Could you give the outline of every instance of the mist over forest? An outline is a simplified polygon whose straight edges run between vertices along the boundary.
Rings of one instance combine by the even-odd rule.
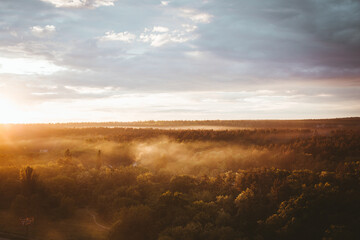
[[[1,125],[0,168],[0,236],[11,239],[167,239],[355,239],[359,237],[360,211],[358,203],[360,199],[360,123],[358,118],[341,119],[294,121],[234,121],[231,128],[228,122],[214,121],[202,126],[219,126],[213,129],[204,128],[197,122],[182,122],[177,129],[173,122],[143,122],[121,127],[108,123],[101,126],[96,123],[70,124]],[[23,225],[18,219],[29,218],[29,225]],[[244,125],[254,125],[247,129]]]

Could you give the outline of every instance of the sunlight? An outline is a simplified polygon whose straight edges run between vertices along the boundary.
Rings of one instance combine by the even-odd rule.
[[[0,97],[0,112],[2,113],[0,116],[0,123],[18,123],[22,122],[23,118],[23,114],[22,113],[17,107],[17,106],[6,99]]]
[[[64,70],[64,68],[58,66],[48,61],[44,60],[35,59],[29,58],[4,58],[0,57],[0,73],[20,74],[29,75],[34,74],[45,75],[49,75],[61,70]]]

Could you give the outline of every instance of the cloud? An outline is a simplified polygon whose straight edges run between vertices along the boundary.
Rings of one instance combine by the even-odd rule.
[[[146,28],[144,30],[139,36],[138,41],[146,43],[150,43],[150,46],[159,47],[169,43],[183,43],[196,38],[195,36],[191,36],[190,33],[196,31],[197,27],[192,25],[186,24],[182,24],[182,28],[170,31],[170,29],[166,27],[162,26],[154,26],[152,29]],[[120,41],[130,43],[137,39],[136,35],[132,33],[126,32],[115,33],[115,31],[105,32],[105,36],[98,38],[101,41]]]
[[[152,32],[153,33],[149,33],[149,30],[146,28],[142,34],[140,35],[139,40],[146,43],[150,43],[151,46],[155,47],[159,47],[169,43],[183,43],[192,40],[194,40],[197,36],[190,33],[196,30],[196,26],[189,25],[187,24],[183,24],[181,29],[177,29],[170,31],[168,28],[159,26],[154,26]]]
[[[192,118],[217,118],[252,117],[269,115],[280,116],[284,109],[295,116],[317,117],[317,111],[325,117],[351,115],[359,115],[360,57],[360,1],[310,0],[298,1],[294,0],[246,1],[195,1],[181,0],[163,4],[159,1],[142,1],[123,0],[116,5],[114,1],[4,0],[0,2],[0,71],[1,83],[7,82],[6,91],[21,91],[8,98],[29,98],[44,102],[51,101],[57,106],[57,100],[77,99],[90,106],[88,99],[110,98],[121,90],[101,91],[108,86],[135,94],[142,92],[165,93],[198,91],[175,103],[158,108],[160,101],[146,109],[138,108],[129,113],[136,121],[140,115],[134,112],[149,112],[148,118],[171,118],[172,114],[164,115],[158,114],[173,109],[184,109],[183,113]],[[243,97],[230,92],[253,91],[266,89],[277,92]],[[54,90],[35,88],[41,84],[60,86]],[[112,108],[111,99],[98,104],[98,109],[105,107]],[[296,92],[293,94],[277,93],[281,88]],[[130,101],[146,102],[146,98],[132,97]],[[230,110],[240,102],[249,107]],[[224,97],[211,96],[217,91],[224,92]],[[277,111],[265,111],[273,103]],[[57,27],[52,31],[45,24],[52,24]],[[202,98],[201,103],[193,102],[193,98]],[[58,68],[73,69],[77,71],[63,71]],[[117,118],[114,112],[108,119]],[[30,83],[32,89],[23,90]],[[169,100],[156,96],[164,102]],[[303,106],[286,108],[287,104],[293,106]],[[80,10],[74,8],[83,8],[92,10]],[[192,103],[197,108],[190,108]],[[113,5],[113,7],[99,7]]]
[[[269,94],[260,93],[256,91],[222,92],[217,91],[183,92],[154,93],[144,92],[118,92],[117,95],[107,96],[102,93],[101,89],[76,87],[80,92],[80,97],[75,94],[62,96],[56,91],[43,90],[45,94],[36,94],[31,97],[42,99],[41,103],[26,107],[28,111],[23,111],[23,121],[35,122],[40,121],[62,122],[71,121],[102,121],[106,119],[122,121],[129,121],[158,119],[175,120],[180,116],[186,115],[186,119],[249,119],[254,118],[266,119],[270,118],[274,119],[322,117],[341,117],[355,115],[359,110],[360,106],[356,99],[349,99],[341,100],[337,97],[327,97],[317,96],[317,92],[303,94],[287,95],[283,90]],[[58,91],[66,91],[59,87]],[[68,94],[67,91],[60,94]],[[355,93],[359,89],[352,91]]]
[[[146,43],[149,42],[150,42],[150,45],[155,47],[159,47],[171,41],[171,36],[168,34],[141,34],[140,36],[140,40]]]
[[[69,86],[65,86],[65,88],[70,90],[74,91],[79,94],[93,94],[97,95],[102,94],[103,96],[103,94],[111,92],[115,90],[117,90],[112,87],[104,87],[100,88],[94,87]]]
[[[167,5],[171,2],[169,1],[161,1],[161,5],[164,6],[169,6]]]
[[[47,25],[44,27],[38,26],[34,26],[30,28],[31,31],[33,35],[38,36],[36,37],[41,37],[53,35],[56,31],[56,27],[53,25]]]
[[[118,1],[116,0],[41,0],[41,1],[50,3],[60,8],[62,7],[67,8],[96,8],[102,6],[114,6],[114,2]]]
[[[210,23],[212,18],[213,18],[213,15],[207,13],[203,13],[196,10],[196,9],[185,8],[180,10],[181,11],[180,16],[187,18],[191,20],[196,23]]]
[[[127,42],[129,43],[135,40],[136,39],[136,35],[133,34],[125,31],[125,32],[116,33],[113,31],[109,31],[111,32],[106,32],[104,36],[99,39],[102,41],[118,41]]]
[[[322,79],[337,78],[348,79],[359,78],[360,66],[360,39],[360,1],[341,1],[307,0],[299,2],[294,1],[274,0],[264,5],[261,1],[254,1],[246,3],[233,1],[221,4],[211,1],[206,8],[217,18],[210,24],[201,25],[198,31],[199,37],[195,44],[203,51],[209,51],[221,58],[248,63],[248,70],[247,77],[257,77],[289,79],[294,78],[318,80]]]
[[[162,33],[167,32],[170,30],[166,27],[158,26],[154,26],[152,31],[155,32],[159,32]]]
[[[35,58],[0,58],[0,74],[3,73],[23,75],[30,75],[34,74],[41,75],[50,75],[54,73],[65,69],[54,64],[46,60],[42,60]]]
[[[151,46],[155,47],[159,47],[172,42],[175,43],[183,43],[189,41],[190,39],[186,37],[181,33],[177,34],[173,33],[151,34],[144,34],[144,33],[140,35],[140,41],[147,42],[145,43],[149,42]]]
[[[187,32],[191,32],[195,31],[198,27],[194,25],[186,24],[182,24],[182,26],[185,30]]]

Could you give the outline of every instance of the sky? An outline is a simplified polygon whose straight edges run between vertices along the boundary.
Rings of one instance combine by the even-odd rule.
[[[0,0],[0,123],[10,123],[116,121],[221,119],[288,119],[327,118],[360,116],[360,1],[353,0],[182,0],[155,1],[150,0]]]

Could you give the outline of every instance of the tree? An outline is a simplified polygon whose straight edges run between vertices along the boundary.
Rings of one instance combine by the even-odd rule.
[[[27,218],[29,216],[32,204],[33,201],[31,199],[32,195],[36,192],[37,187],[38,177],[34,172],[34,169],[29,166],[27,166],[27,167],[20,170],[20,179],[22,186],[23,195],[25,196],[25,202],[23,202],[25,205],[25,212]],[[14,203],[13,207],[16,207],[22,201],[21,197],[18,197]],[[30,224],[26,225],[26,237],[28,236],[29,232],[29,225]]]
[[[149,207],[141,205],[137,205],[139,206],[134,206],[127,209],[123,209],[120,213],[120,218],[114,225],[110,230],[109,235],[109,239],[112,240],[124,239],[131,240],[141,240],[146,239],[151,240],[156,238],[156,231],[154,228],[154,220],[152,217],[152,211]]]
[[[72,155],[69,149],[67,149],[64,154],[64,156],[65,160],[70,162],[72,159]]]
[[[102,156],[101,152],[102,154],[101,150],[98,150],[96,162],[96,168],[99,169],[100,169],[103,163],[102,160]]]
[[[34,173],[34,169],[29,166],[27,166],[27,167],[20,170],[20,182],[21,180],[23,194],[28,198],[35,192],[38,180],[38,176]]]

